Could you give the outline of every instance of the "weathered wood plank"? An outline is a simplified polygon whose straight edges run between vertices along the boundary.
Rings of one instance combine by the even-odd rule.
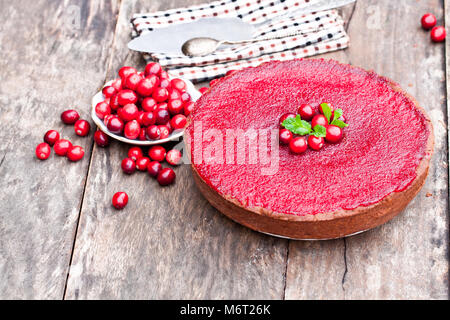
[[[206,299],[211,298],[283,298],[287,245],[287,241],[258,234],[236,224],[227,219],[210,206],[195,187],[188,165],[176,168],[177,180],[173,186],[162,188],[145,173],[136,173],[131,176],[124,175],[120,168],[120,160],[126,156],[128,147],[116,143],[106,150],[94,148],[71,269],[67,286],[66,299],[107,298],[115,299],[178,298]],[[111,60],[111,76],[123,64],[144,66],[139,54],[129,52],[126,47],[130,30],[128,23],[132,13],[179,7],[193,2],[189,1],[155,1],[148,3],[140,1],[122,1],[114,50]],[[119,190],[127,191],[131,199],[125,210],[118,212],[110,205],[112,195]]]
[[[58,115],[68,107],[75,107],[85,119],[89,119],[90,95],[104,81],[106,60],[109,52],[108,48],[112,42],[117,8],[114,1],[103,2],[89,1],[21,1],[1,1],[0,24],[0,120],[2,127],[0,134],[0,201],[2,205],[0,209],[0,299],[61,299],[63,295],[89,161],[92,139],[76,137],[72,127],[62,125]],[[34,155],[35,146],[40,143],[47,129],[58,129],[63,136],[84,147],[86,151],[86,157],[80,163],[68,163],[67,159],[53,155],[46,161],[40,162]]]
[[[428,112],[433,121],[435,132],[435,152],[427,181],[422,190],[402,214],[389,223],[368,232],[342,240],[317,244],[290,242],[288,264],[286,299],[307,298],[386,299],[448,299],[448,156],[446,123],[444,45],[430,43],[429,34],[420,29],[420,16],[429,11],[436,13],[439,21],[443,21],[443,9],[440,1],[358,1],[348,30],[351,38],[350,48],[345,51],[346,57],[342,60],[377,72],[393,79],[414,96]]]

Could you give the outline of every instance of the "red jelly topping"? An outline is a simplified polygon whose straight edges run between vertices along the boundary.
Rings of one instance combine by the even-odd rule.
[[[195,122],[201,120],[203,136],[207,129],[218,129],[226,140],[226,129],[278,129],[280,115],[296,111],[301,104],[328,102],[343,111],[349,126],[345,128],[343,140],[336,144],[326,144],[320,151],[308,150],[301,154],[292,154],[286,146],[276,144],[279,149],[279,170],[273,175],[263,175],[261,169],[270,165],[250,164],[248,160],[248,144],[245,151],[246,159],[244,164],[229,164],[224,146],[222,163],[206,163],[204,153],[210,149],[215,140],[204,138],[201,146],[192,141],[191,148],[192,160],[199,174],[213,189],[230,199],[235,199],[245,206],[256,208],[261,207],[275,212],[301,215],[333,212],[340,209],[351,209],[376,203],[391,193],[406,189],[416,177],[416,168],[425,154],[427,141],[430,134],[427,120],[410,99],[400,92],[393,90],[388,80],[373,73],[331,61],[309,59],[267,63],[255,68],[245,69],[224,78],[216,84],[196,102],[187,131],[188,137],[198,139],[194,132]],[[267,148],[272,152],[269,132]],[[202,163],[198,163],[198,153],[203,155]]]

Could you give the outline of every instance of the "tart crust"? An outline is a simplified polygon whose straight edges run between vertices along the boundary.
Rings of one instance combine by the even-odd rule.
[[[434,147],[434,138],[432,122],[424,110],[412,96],[407,93],[396,83],[390,79],[384,78],[395,91],[399,92],[412,101],[417,109],[424,115],[429,133],[424,155],[416,169],[416,177],[404,191],[394,191],[378,202],[368,206],[360,206],[351,210],[340,209],[333,212],[321,213],[314,215],[298,215],[279,213],[263,208],[243,206],[240,202],[228,195],[222,195],[208,185],[199,174],[193,164],[191,164],[194,179],[199,189],[204,196],[215,208],[234,221],[256,231],[276,236],[302,240],[319,240],[340,238],[362,232],[380,225],[390,220],[402,211],[421,189],[427,176],[430,162]],[[188,153],[190,154],[189,139],[185,139]],[[360,67],[349,66],[362,70]]]

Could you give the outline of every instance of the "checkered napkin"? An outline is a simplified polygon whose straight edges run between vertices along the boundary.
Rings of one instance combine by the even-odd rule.
[[[173,75],[186,78],[194,82],[206,81],[223,75],[230,70],[235,70],[257,65],[270,60],[286,60],[314,55],[344,48],[348,46],[349,38],[345,31],[343,21],[336,10],[330,10],[307,14],[296,13],[295,11],[317,0],[223,0],[201,5],[144,14],[135,14],[131,21],[133,28],[133,36],[137,36],[151,32],[155,29],[196,20],[207,17],[237,17],[248,23],[257,25],[253,37],[263,39],[258,42],[224,47],[211,54],[199,57],[189,57],[182,55],[175,55],[160,53],[145,54],[145,59],[157,61]],[[266,39],[270,37],[277,37],[277,39]]]

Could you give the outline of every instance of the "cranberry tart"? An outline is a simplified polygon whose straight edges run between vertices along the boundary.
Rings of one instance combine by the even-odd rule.
[[[433,129],[430,119],[414,99],[402,90],[398,84],[373,72],[331,60],[315,59],[300,59],[281,62],[274,61],[233,73],[216,82],[197,102],[189,118],[186,133],[186,145],[191,158],[193,175],[200,190],[213,206],[230,218],[254,230],[274,235],[296,239],[326,239],[343,237],[373,228],[390,220],[405,208],[424,184],[433,150]],[[304,104],[316,106],[324,102],[342,110],[348,125],[343,130],[343,136],[339,143],[327,143],[317,150],[310,148],[300,154],[293,153],[285,144],[271,141],[271,132],[280,130],[280,115],[294,113]],[[247,139],[243,150],[238,151],[238,143],[229,147],[227,134],[234,132],[230,141],[239,140],[239,132],[247,132],[250,128],[259,133],[267,131],[266,135],[259,134],[256,140]],[[251,159],[251,150],[266,150],[272,162]]]

